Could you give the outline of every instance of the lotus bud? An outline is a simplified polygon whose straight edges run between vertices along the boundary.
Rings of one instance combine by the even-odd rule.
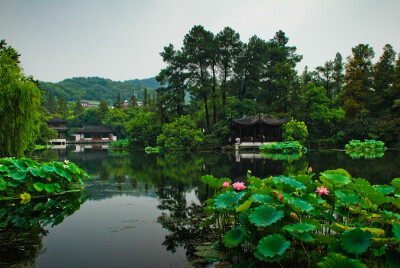
[[[293,212],[291,212],[290,215],[291,218],[296,221],[298,220],[298,218],[297,214],[296,214]]]
[[[223,188],[228,188],[230,185],[231,184],[227,181],[226,180],[223,184]]]
[[[308,168],[308,174],[312,173],[313,170],[311,166]]]
[[[283,195],[284,194],[280,193],[278,198],[278,202],[279,200],[281,202],[283,199]]]

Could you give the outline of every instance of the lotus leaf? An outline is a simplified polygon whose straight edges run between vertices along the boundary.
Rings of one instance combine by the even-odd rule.
[[[254,200],[255,201],[260,203],[267,204],[271,203],[273,199],[271,196],[264,194],[253,194],[252,197]]]
[[[292,232],[302,233],[311,231],[315,229],[315,226],[311,224],[305,223],[297,223],[299,224],[292,225],[288,225],[283,228],[287,230],[287,231]]]
[[[48,164],[46,164],[41,167],[47,172],[51,173],[55,172],[56,169],[54,165]]]
[[[235,247],[236,246],[243,242],[249,237],[246,231],[243,227],[235,227],[235,228],[227,232],[224,236],[222,240],[225,246],[229,248]]]
[[[55,189],[54,185],[50,184],[45,184],[44,189],[45,187],[46,192],[51,193],[52,193],[56,190]]]
[[[272,258],[268,257],[266,257],[258,251],[255,251],[253,254],[255,257],[261,261],[268,262],[279,262],[283,257],[284,256],[276,255]]]
[[[14,162],[14,165],[18,168],[25,171],[26,170],[28,166],[26,164],[24,160],[18,160]]]
[[[284,216],[284,213],[272,207],[268,206],[261,206],[263,207],[259,207],[255,208],[249,216],[249,221],[258,226],[267,226],[271,224],[276,222]]]
[[[237,204],[244,194],[244,192],[236,193],[235,191],[229,190],[230,191],[226,191],[219,195],[215,198],[215,205],[218,210],[222,210],[228,208],[229,208]]]
[[[38,191],[40,192],[44,190],[44,184],[40,182],[37,182],[33,184],[34,188]]]
[[[374,236],[378,237],[379,236],[383,236],[385,235],[385,231],[382,229],[378,228],[374,228],[364,227],[366,228],[361,228],[361,230],[366,231],[367,231],[371,232]]]
[[[24,171],[18,170],[9,170],[9,172],[11,176],[13,179],[23,183],[24,182],[26,182],[27,176],[27,175]]]
[[[282,176],[274,178],[276,179],[276,180],[288,185],[294,189],[298,188],[300,190],[305,189],[306,187],[304,184],[297,180],[289,177]]]
[[[360,201],[360,197],[354,194],[348,194],[341,192],[343,191],[337,190],[336,189],[335,194],[336,196],[347,205],[354,204],[358,204]]]
[[[398,190],[400,190],[400,178],[397,178],[393,179],[391,183],[393,187],[394,187]]]
[[[8,171],[9,168],[7,166],[3,165],[0,164],[0,172],[4,172]]]
[[[367,266],[363,263],[358,260],[349,258],[337,253],[333,253],[328,256],[323,258],[322,261],[317,264],[319,268],[333,268],[331,267],[340,268],[367,268]]]
[[[394,224],[393,227],[392,232],[393,230],[394,237],[396,240],[400,242],[400,225],[398,224]]]
[[[30,200],[31,199],[31,195],[28,193],[24,192],[24,193],[20,195],[20,198],[23,200]]]
[[[207,184],[211,187],[214,188],[218,188],[222,187],[223,183],[226,181],[230,182],[231,184],[231,180],[227,178],[222,178],[218,179],[211,175],[205,175],[201,177],[202,182],[206,183]]]
[[[259,252],[265,257],[273,258],[276,254],[277,255],[283,256],[286,251],[289,247],[290,246],[290,242],[285,239],[286,238],[281,235],[277,234],[273,234],[265,237],[261,239],[258,243],[257,247],[258,251]]]
[[[350,253],[356,254],[360,254],[366,251],[370,245],[371,241],[372,233],[368,231],[364,231],[359,228],[355,228],[357,229],[352,229],[344,232],[341,237],[340,240],[341,245],[343,249]]]
[[[249,199],[239,206],[237,207],[236,212],[240,212],[249,210],[250,207],[254,200],[251,198],[249,198]]]
[[[293,205],[295,210],[300,212],[304,211],[309,212],[315,208],[312,205],[305,201],[298,198],[294,198],[296,199],[289,200],[288,203]]]
[[[46,176],[45,172],[42,172],[44,171],[38,168],[32,167],[30,168],[29,169],[30,172],[33,176],[38,177],[45,178]]]
[[[388,185],[374,185],[373,187],[377,190],[384,195],[388,195],[392,193],[394,193],[395,188]]]
[[[261,186],[261,180],[258,178],[254,176],[252,176],[248,178],[248,180],[250,184],[255,186],[256,188],[260,188]]]
[[[336,184],[340,183],[345,185],[350,183],[351,181],[351,179],[345,175],[341,173],[328,173],[324,172],[326,173],[321,173],[321,175],[325,177],[329,180],[332,182],[330,183]]]
[[[289,231],[290,234],[294,237],[304,242],[310,242],[315,240],[313,236],[309,233],[307,232],[301,233],[295,232],[291,232]]]

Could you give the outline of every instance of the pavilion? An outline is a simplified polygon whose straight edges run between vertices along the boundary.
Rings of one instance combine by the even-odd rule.
[[[245,116],[239,119],[232,119],[235,133],[235,138],[239,137],[241,141],[267,142],[278,141],[282,141],[282,125],[291,121],[291,118],[284,118],[282,119],[273,117],[268,114],[261,114],[255,115]]]

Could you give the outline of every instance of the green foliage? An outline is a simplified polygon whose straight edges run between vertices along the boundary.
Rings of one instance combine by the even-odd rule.
[[[291,121],[283,125],[282,131],[283,129],[282,137],[284,141],[297,141],[302,145],[306,144],[306,143],[308,136],[308,132],[307,127],[304,122],[301,122],[294,119],[291,120]]]
[[[162,128],[162,132],[157,138],[157,144],[164,147],[167,150],[181,151],[184,150],[194,150],[202,144],[204,139],[204,136],[201,130],[196,128],[195,123],[191,120],[190,116],[183,116],[178,118],[173,122],[169,124],[164,124]]]
[[[352,159],[357,159],[363,157],[367,159],[379,158],[383,156],[386,149],[385,145],[382,141],[370,140],[365,139],[364,143],[359,140],[352,140],[347,144],[345,145],[346,151],[346,153],[350,155]]]
[[[133,148],[141,148],[143,149],[148,146],[156,146],[157,137],[161,131],[161,125],[156,114],[151,112],[146,113],[140,113],[138,114],[126,124],[126,128],[127,136],[131,143]]]
[[[63,163],[61,162],[39,163],[33,160],[26,158],[19,159],[11,158],[2,158],[0,161],[0,199],[10,199],[19,198],[21,193],[26,192],[33,196],[42,195],[41,192],[53,193],[55,192],[59,193],[71,191],[79,191],[83,189],[83,183],[82,179],[89,179],[89,177],[84,170],[80,169],[74,164],[67,161]]]
[[[80,99],[77,99],[77,101],[75,103],[73,111],[74,116],[77,116],[83,113],[84,111],[84,109],[80,101]]]
[[[47,144],[50,139],[55,139],[58,137],[58,133],[56,130],[49,128],[48,124],[45,122],[41,121],[39,124],[39,132],[37,133],[38,135],[36,139],[36,144],[44,145]],[[37,148],[35,144],[35,146],[35,151]]]
[[[145,148],[145,152],[149,154],[154,153],[159,153],[163,151],[163,148],[161,146],[153,147],[148,146]]]
[[[0,44],[0,136],[0,157],[11,156],[19,157],[23,156],[25,151],[32,147],[36,139],[39,129],[41,114],[42,96],[43,92],[38,88],[36,82],[30,77],[24,75],[19,65],[19,56],[15,50],[11,47],[7,47],[5,41],[1,39]]]
[[[306,147],[302,146],[298,141],[290,141],[286,142],[280,142],[268,144],[262,144],[260,147],[260,151],[263,153],[268,153],[289,154],[300,154],[307,151]]]
[[[103,124],[109,127],[114,131],[115,131],[118,138],[122,138],[125,137],[125,125],[128,129],[127,122],[129,118],[129,117],[123,110],[119,109],[113,109],[108,112],[105,117],[103,121]]]
[[[119,140],[111,142],[108,146],[108,150],[112,152],[113,151],[115,151],[127,149],[130,147],[130,143],[128,139],[119,139]]]
[[[391,249],[398,247],[400,238],[400,215],[396,209],[399,204],[400,184],[396,178],[392,182],[393,186],[383,185],[371,185],[365,180],[352,178],[345,169],[323,171],[317,180],[313,173],[287,177],[283,176],[261,179],[248,175],[245,189],[235,190],[231,187],[221,188],[221,184],[216,185],[219,180],[210,175],[203,176],[202,181],[210,185],[215,185],[216,192],[213,198],[207,200],[205,210],[211,217],[221,243],[219,248],[227,257],[228,261],[234,264],[239,260],[246,259],[250,261],[269,262],[279,261],[283,267],[302,267],[307,265],[311,267],[329,267],[333,265],[339,267],[364,267],[374,261],[390,264],[396,262],[392,256],[398,256]],[[353,260],[345,256],[350,256],[359,260]],[[248,258],[254,256],[253,260]]]

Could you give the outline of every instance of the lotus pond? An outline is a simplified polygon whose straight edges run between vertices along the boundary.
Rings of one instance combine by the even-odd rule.
[[[309,152],[299,157],[275,156],[252,154],[219,153],[149,154],[142,152],[109,154],[106,149],[96,148],[86,148],[77,152],[74,146],[65,150],[45,150],[35,152],[34,158],[40,161],[69,160],[87,172],[92,179],[85,181],[85,192],[51,198],[33,199],[27,204],[22,205],[19,201],[0,201],[0,211],[12,216],[12,223],[0,230],[0,267],[21,266],[33,265],[37,267],[180,267],[197,260],[194,245],[210,238],[199,232],[198,221],[205,216],[200,206],[214,194],[214,190],[200,180],[203,175],[210,174],[218,178],[228,177],[234,181],[245,181],[248,169],[252,171],[252,175],[261,178],[272,176],[306,173],[310,165],[316,174],[328,170],[342,168],[346,170],[355,178],[363,178],[374,184],[385,184],[400,176],[400,152],[387,150],[381,158],[367,159],[362,157],[354,159],[343,151],[333,151]]]

